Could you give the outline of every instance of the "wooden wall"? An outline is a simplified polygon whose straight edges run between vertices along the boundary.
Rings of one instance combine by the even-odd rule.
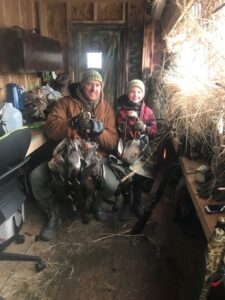
[[[69,0],[40,0],[40,30],[42,34],[59,40],[63,46],[64,61],[65,71],[69,72],[73,79],[72,56],[71,29],[71,24],[76,23],[101,24],[124,24],[127,28],[127,53],[128,57],[127,62],[128,66],[127,67],[128,79],[137,77],[141,79],[142,67],[143,28],[145,3],[145,0],[88,0]]]
[[[146,64],[142,65],[143,56],[144,52],[144,60],[148,63],[151,60],[149,51],[143,52],[143,40],[145,24],[145,10],[146,0],[53,0],[0,0],[0,26],[4,27],[19,26],[26,29],[32,29],[37,28],[42,35],[50,37],[59,40],[63,47],[64,67],[61,71],[69,72],[73,79],[72,56],[71,29],[71,24],[84,22],[91,24],[124,24],[127,29],[127,49],[126,72],[128,80],[135,78],[142,78],[142,72]],[[40,80],[36,74],[10,74],[5,76],[0,75],[0,101],[4,100],[6,96],[5,85],[10,82],[15,82],[29,88],[34,87]],[[147,26],[151,26],[151,22],[148,22]],[[146,54],[148,57],[146,60]]]
[[[19,26],[26,29],[33,29],[37,26],[36,22],[37,22],[35,14],[35,0],[0,0],[0,27],[6,27]],[[24,86],[26,88],[32,87],[37,84],[39,80],[36,74],[21,74],[23,75],[15,74],[11,74],[7,75],[0,75],[0,101],[4,101],[6,98],[6,90],[5,86],[7,83],[14,82]]]

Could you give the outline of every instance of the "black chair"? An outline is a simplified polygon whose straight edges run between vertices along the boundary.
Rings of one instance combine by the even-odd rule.
[[[46,266],[45,261],[38,256],[27,255],[21,254],[4,252],[5,248],[14,240],[18,243],[22,243],[24,240],[24,236],[19,234],[21,228],[24,220],[24,203],[26,198],[26,194],[23,190],[22,185],[18,177],[18,173],[22,170],[21,168],[28,162],[30,157],[25,157],[31,141],[31,130],[27,127],[22,127],[2,136],[0,139],[0,260],[15,261],[33,261],[37,262],[36,267],[37,271],[43,270]]]

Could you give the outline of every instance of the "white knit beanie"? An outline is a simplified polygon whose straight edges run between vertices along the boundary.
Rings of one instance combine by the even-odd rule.
[[[127,88],[127,93],[129,92],[131,88],[136,87],[140,88],[143,94],[143,98],[145,95],[145,86],[144,84],[141,80],[135,79],[133,80],[132,80],[128,83]]]

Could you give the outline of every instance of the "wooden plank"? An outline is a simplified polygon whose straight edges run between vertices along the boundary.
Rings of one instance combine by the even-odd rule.
[[[22,28],[27,29],[34,29],[35,25],[35,13],[34,0],[20,0],[19,3],[19,9],[20,23]]]
[[[4,26],[8,27],[15,26],[20,26],[20,19],[18,11],[19,11],[19,4],[18,0],[3,0],[2,3],[2,13],[4,16]]]
[[[162,15],[161,22],[162,23],[164,39],[166,39],[173,31],[176,27],[178,23],[182,20],[196,0],[189,0],[184,10],[182,12],[180,9],[173,1],[168,1],[170,2],[166,3],[165,8]]]
[[[39,16],[40,31],[40,35],[41,34],[45,36],[48,36],[47,22],[46,13],[46,1],[44,0],[40,0],[38,4]]]
[[[23,0],[18,0],[18,12],[17,12],[18,14],[20,27],[25,28],[26,28],[25,25],[26,27],[25,23],[26,17],[26,13],[21,14],[23,13],[22,12]]]
[[[13,26],[19,26],[26,29],[33,29],[34,27],[34,0],[0,0],[0,26],[10,27]]]
[[[0,26],[3,27],[5,26],[5,19],[4,9],[4,5],[3,1],[5,0],[0,0]]]
[[[58,70],[62,72],[67,69],[68,61],[68,34],[67,30],[68,24],[68,13],[67,4],[65,3],[56,3],[58,4],[54,4],[46,5],[46,12],[45,12],[47,20],[47,27],[48,37],[58,40],[61,44],[62,46],[64,65],[67,67],[63,67],[62,70]]]
[[[69,6],[70,4],[70,16],[68,16],[68,20],[83,21],[94,21],[94,3],[86,3],[80,2],[76,4],[74,2],[73,5],[70,1]]]
[[[152,46],[153,28],[153,24],[151,16],[145,14],[144,19],[144,28],[143,43],[142,62],[142,73],[148,71],[150,72],[151,68],[151,58]]]
[[[35,16],[36,13],[35,8],[35,0],[27,0],[27,2],[26,2],[29,8],[28,12],[27,21],[27,27],[30,28],[34,28],[36,27]]]
[[[121,0],[121,2],[103,3],[105,2],[97,2],[97,17],[96,21],[105,21],[120,22],[124,22],[123,16],[124,18],[124,11],[123,13],[124,8],[124,4]]]
[[[97,4],[98,3],[94,2],[94,22],[98,21],[97,20]]]

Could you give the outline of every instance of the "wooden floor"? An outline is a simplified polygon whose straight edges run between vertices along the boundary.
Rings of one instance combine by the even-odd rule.
[[[118,221],[118,212],[112,212],[108,221],[104,223],[98,222],[90,215],[91,220],[88,225],[82,224],[80,219],[68,219],[64,220],[56,240],[52,242],[34,241],[44,223],[44,217],[33,201],[26,201],[26,220],[21,232],[25,235],[25,243],[20,245],[12,244],[6,251],[23,253],[40,256],[47,261],[47,268],[38,274],[35,269],[35,262],[1,262],[0,283],[0,296],[6,300],[45,300],[49,299],[60,300],[66,299],[70,300],[87,300],[91,299],[102,300],[134,300],[138,299],[145,300],[193,300],[199,287],[202,269],[202,259],[204,254],[205,238],[198,221],[195,217],[185,222],[174,222],[175,202],[169,189],[169,195],[165,195],[155,209],[141,236],[132,236],[128,233],[137,220],[133,214],[127,222]],[[145,201],[148,201],[149,195],[145,193]],[[210,298],[216,300],[225,298]]]

